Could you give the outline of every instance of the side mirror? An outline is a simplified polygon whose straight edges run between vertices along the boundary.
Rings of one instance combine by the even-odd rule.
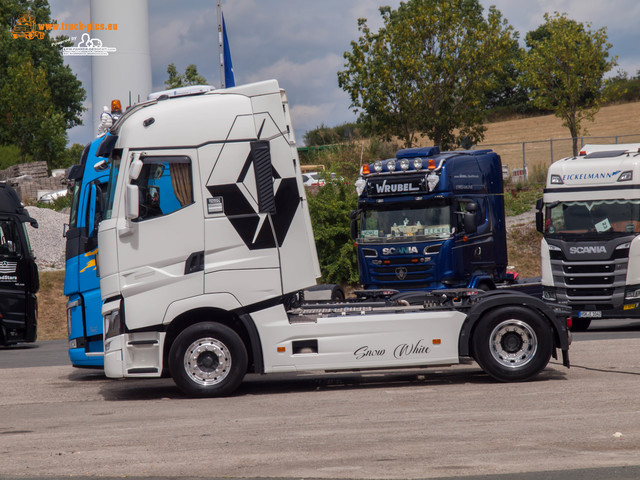
[[[538,199],[536,202],[536,229],[539,233],[543,233],[544,231],[544,223],[543,214],[542,210],[544,205],[542,199]]]
[[[129,179],[132,180],[136,180],[139,176],[143,166],[143,162],[138,158],[140,157],[136,157],[131,163],[129,171]]]
[[[132,220],[139,217],[139,193],[138,186],[130,184],[126,187],[125,210],[125,218],[128,220]]]
[[[464,218],[463,220],[465,232],[467,234],[477,233],[477,225],[475,209],[472,211],[468,211],[464,213]],[[468,204],[467,208],[471,205],[476,205],[474,204]]]

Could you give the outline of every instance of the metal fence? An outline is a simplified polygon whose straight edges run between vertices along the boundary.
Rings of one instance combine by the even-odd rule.
[[[530,172],[535,169],[544,170],[556,160],[572,155],[572,138],[566,138],[543,140],[475,145],[474,149],[490,148],[500,155],[503,165],[509,166],[510,170],[523,168]],[[589,136],[579,137],[579,145],[596,144],[640,143],[640,134],[631,134],[627,135],[603,136]]]

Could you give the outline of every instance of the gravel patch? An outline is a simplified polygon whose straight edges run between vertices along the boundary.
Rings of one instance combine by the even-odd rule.
[[[65,268],[65,239],[62,234],[64,226],[69,220],[69,213],[63,213],[55,211],[51,209],[29,206],[27,209],[30,215],[38,221],[39,228],[34,228],[28,225],[27,229],[30,239],[32,248],[36,257],[36,262],[40,270],[59,270]]]

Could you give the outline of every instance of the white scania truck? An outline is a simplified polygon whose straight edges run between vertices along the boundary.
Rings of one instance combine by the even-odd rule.
[[[640,317],[640,189],[640,144],[585,145],[578,156],[561,159],[550,166],[542,200],[538,202],[537,229],[545,235],[541,243],[543,299],[554,304],[571,306],[573,330],[586,330],[593,319]]]
[[[286,95],[274,80],[197,95],[154,100],[132,107],[111,129],[110,177],[104,218],[99,227],[99,260],[100,288],[103,300],[105,371],[108,377],[158,377],[168,371],[182,391],[195,396],[218,396],[232,393],[248,372],[261,373],[323,370],[327,371],[417,367],[457,364],[462,357],[473,357],[488,374],[501,381],[525,381],[540,372],[559,348],[563,353],[563,363],[568,367],[569,334],[563,312],[527,295],[493,292],[482,296],[471,290],[393,294],[367,291],[361,298],[340,302],[305,302],[299,291],[315,284],[320,273]]]

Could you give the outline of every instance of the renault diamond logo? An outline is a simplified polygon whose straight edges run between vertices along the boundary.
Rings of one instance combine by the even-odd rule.
[[[395,270],[396,275],[399,280],[403,280],[406,278],[407,274],[407,268],[405,267],[397,267]]]

